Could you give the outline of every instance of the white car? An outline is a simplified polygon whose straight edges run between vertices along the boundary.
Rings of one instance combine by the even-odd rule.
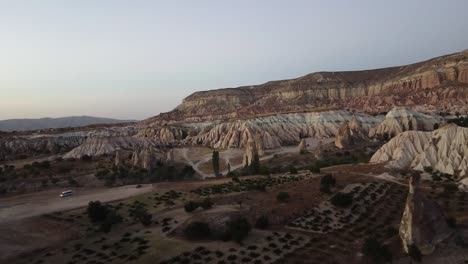
[[[63,191],[60,195],[61,198],[68,197],[66,196],[70,196],[74,193],[70,190],[66,190],[68,191]]]

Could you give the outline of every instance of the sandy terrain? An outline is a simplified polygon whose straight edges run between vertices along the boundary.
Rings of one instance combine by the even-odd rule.
[[[153,190],[152,185],[145,185],[140,188],[135,188],[135,185],[131,185],[121,187],[108,189],[100,188],[99,189],[75,190],[73,195],[65,198],[60,198],[59,195],[62,190],[51,190],[43,192],[29,194],[7,198],[0,199],[0,223],[27,218],[44,214],[60,211],[68,210],[80,207],[85,206],[91,201],[98,200],[102,202],[117,200],[129,197],[148,192]]]

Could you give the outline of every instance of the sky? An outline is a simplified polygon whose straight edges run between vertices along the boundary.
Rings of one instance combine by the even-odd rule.
[[[317,71],[361,70],[407,64],[468,49],[468,1],[464,0],[328,0],[324,1],[302,0],[238,0],[234,1],[204,0],[145,1],[141,0],[0,0],[0,119],[21,118],[56,117],[75,115],[86,115],[130,119],[142,119],[169,111],[181,103],[183,98],[196,91],[263,83],[272,80],[292,78]]]

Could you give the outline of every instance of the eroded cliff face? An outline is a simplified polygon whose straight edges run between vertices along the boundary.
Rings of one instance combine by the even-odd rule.
[[[363,128],[361,123],[354,114],[350,122],[346,121],[343,123],[339,129],[335,139],[335,146],[340,149],[343,149],[368,140],[367,134],[367,130]]]
[[[247,142],[252,141],[257,142],[262,149],[270,149],[288,145],[296,145],[300,142],[301,138],[307,137],[320,138],[329,138],[337,135],[339,127],[346,121],[351,121],[353,118],[353,113],[341,110],[339,111],[329,111],[309,113],[282,114],[237,121],[227,122],[223,122],[204,127],[194,136],[188,136],[183,140],[183,144],[208,146],[214,148],[242,148],[246,146]],[[361,127],[367,131],[370,127],[375,126],[383,119],[379,116],[374,116],[363,114],[356,114],[356,120],[359,120]]]
[[[411,245],[415,245],[420,250],[422,254],[427,255],[432,253],[435,249],[436,245],[449,237],[454,232],[447,225],[444,215],[437,203],[425,197],[419,188],[420,175],[413,175],[409,182],[409,192],[405,206],[405,210],[403,214],[399,231],[403,246],[406,252]]]
[[[320,72],[307,75],[294,79],[268,82],[264,84],[234,88],[197,92],[187,97],[175,110],[147,120],[143,124],[148,125],[174,121],[193,122],[223,120],[237,118],[248,118],[254,116],[288,112],[297,112],[306,110],[338,108],[345,109],[349,108],[373,113],[383,111],[388,111],[396,105],[416,107],[421,107],[425,110],[453,111],[460,110],[466,112],[468,104],[468,50],[458,53],[449,55],[410,65],[365,71],[339,72]]]
[[[117,127],[115,128],[108,128],[92,130],[53,134],[38,134],[15,136],[5,137],[0,139],[0,161],[14,158],[20,155],[32,156],[38,154],[54,154],[63,153],[79,146],[88,139],[104,137],[127,136],[135,135],[135,129],[132,127]]]
[[[435,170],[457,176],[460,178],[468,176],[468,128],[459,127],[453,124],[449,124],[432,132],[409,131],[399,134],[384,145],[372,156],[370,162],[377,163],[386,162],[387,166],[395,168],[412,168],[418,170],[423,171],[425,167],[431,167]]]
[[[97,156],[107,154],[113,154],[119,150],[130,150],[141,149],[150,147],[154,148],[161,147],[161,143],[154,140],[144,138],[140,138],[128,136],[126,137],[104,137],[92,138],[88,139],[79,146],[70,151],[63,156],[65,158],[80,158],[85,155],[92,156]]]

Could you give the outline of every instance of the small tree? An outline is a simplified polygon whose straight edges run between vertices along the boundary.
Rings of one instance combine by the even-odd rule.
[[[211,208],[213,204],[213,203],[209,197],[208,197],[204,199],[198,204],[202,207],[202,208],[206,210]]]
[[[277,196],[277,200],[282,203],[288,201],[290,197],[289,193],[285,192],[279,192]]]
[[[103,206],[100,201],[90,201],[88,205],[87,212],[89,219],[90,217],[91,222],[99,222],[103,221],[106,217],[109,211],[108,206],[107,208],[104,204]]]
[[[214,150],[212,154],[212,163],[214,174],[216,177],[219,176],[219,152],[215,150]]]
[[[149,211],[145,208],[141,206],[138,206],[133,212],[133,217],[141,222],[143,226],[148,226],[151,224],[152,220],[152,215],[147,212]]]
[[[100,228],[103,232],[107,233],[111,231],[112,226],[118,223],[122,222],[123,218],[119,215],[113,210],[110,210],[107,214],[104,220],[101,224]]]
[[[239,217],[232,220],[227,223],[227,232],[228,237],[239,243],[243,241],[245,237],[247,237],[251,229],[250,223],[248,221],[245,217]]]
[[[351,205],[352,203],[352,195],[345,193],[338,192],[331,198],[331,202],[334,206],[341,207],[347,207]]]
[[[196,202],[194,201],[190,201],[186,203],[185,202],[184,207],[185,211],[189,213],[195,211],[199,206],[200,205]]]
[[[254,153],[253,158],[250,165],[249,166],[249,170],[251,174],[259,174],[260,170],[260,161],[258,153]]]

